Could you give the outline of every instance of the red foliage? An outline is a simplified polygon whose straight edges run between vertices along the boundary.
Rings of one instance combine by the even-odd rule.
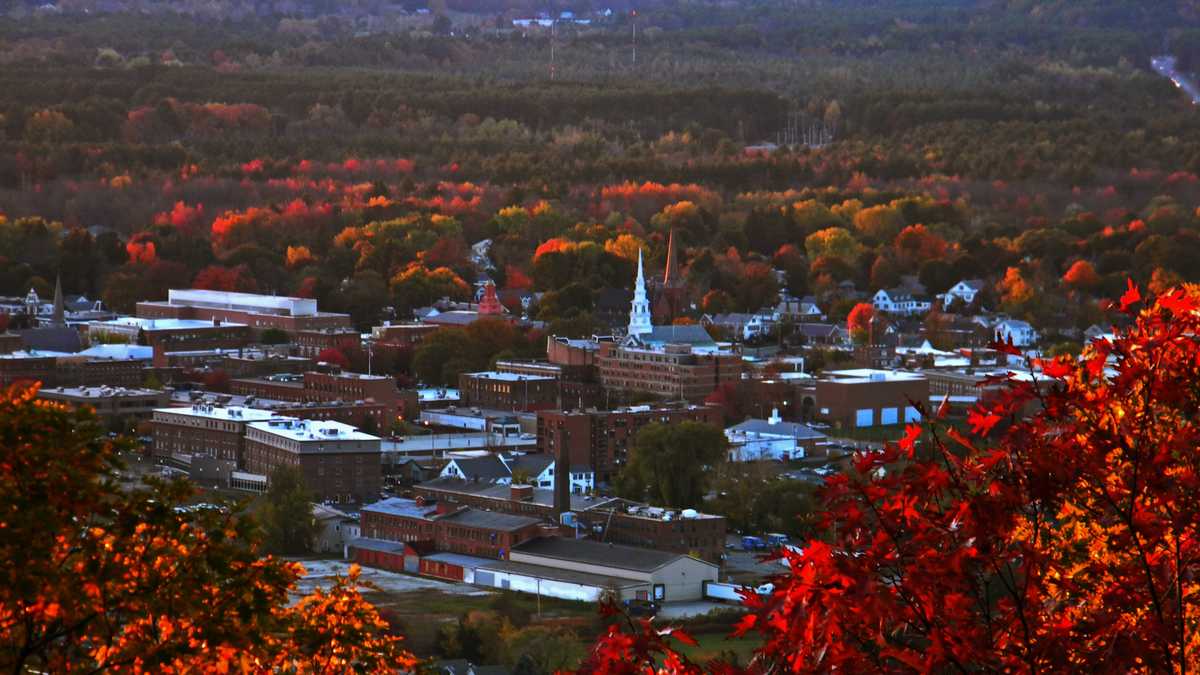
[[[350,362],[348,357],[341,351],[335,348],[326,348],[319,353],[317,358],[319,362],[335,364],[343,368],[349,368]]]
[[[229,268],[217,265],[213,265],[205,268],[198,273],[192,283],[193,288],[209,290],[246,292],[256,292],[258,287],[252,273],[246,265]]]
[[[969,413],[969,434],[935,420],[908,428],[902,442],[853,456],[853,471],[831,476],[822,491],[825,535],[781,552],[791,571],[774,578],[772,594],[746,598],[749,610],[735,634],[757,633],[763,642],[746,670],[713,663],[705,671],[722,673],[803,672],[1183,672],[1200,666],[1200,624],[1194,621],[1200,589],[1200,452],[1200,428],[1194,421],[1200,393],[1193,385],[1200,377],[1200,289],[1173,290],[1159,297],[1111,340],[1093,342],[1079,358],[1065,357],[1038,363],[1046,379],[997,378],[998,395]],[[657,660],[663,672],[694,673],[697,666],[678,659],[661,632],[631,622],[627,632],[611,629],[597,644],[584,672],[651,672]],[[1119,305],[1130,315],[1141,294],[1132,283]]]
[[[871,303],[858,303],[850,311],[847,318],[847,330],[853,335],[861,335],[869,331],[870,324],[875,315],[875,309]]]
[[[141,264],[152,264],[157,261],[156,245],[150,233],[140,233],[133,236],[126,244],[126,250],[130,263]]]
[[[895,247],[898,254],[904,259],[915,262],[920,262],[943,257],[947,249],[947,244],[942,238],[931,232],[922,223],[905,227],[897,236],[895,240]]]
[[[1080,260],[1074,263],[1063,276],[1064,283],[1074,288],[1081,289],[1085,289],[1095,287],[1100,281],[1099,276],[1092,265],[1088,261]]]
[[[204,214],[204,208],[201,203],[194,206],[188,206],[184,201],[177,201],[171,211],[157,214],[154,221],[156,225],[169,225],[187,234],[196,234],[202,225]]]
[[[533,287],[533,280],[522,270],[511,265],[507,265],[505,272],[506,288],[513,289],[528,289]]]

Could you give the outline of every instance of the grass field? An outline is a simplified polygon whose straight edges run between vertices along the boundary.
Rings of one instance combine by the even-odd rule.
[[[678,645],[678,651],[685,656],[695,662],[702,663],[722,656],[727,653],[732,653],[736,658],[738,663],[743,665],[747,663],[756,648],[761,645],[761,640],[756,636],[746,636],[741,638],[733,639],[722,633],[707,633],[705,634],[693,634],[692,636],[699,644],[695,646]]]

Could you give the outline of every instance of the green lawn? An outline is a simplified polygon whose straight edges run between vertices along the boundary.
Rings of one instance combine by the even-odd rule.
[[[727,652],[732,652],[736,657],[739,664],[745,665],[753,654],[754,650],[761,645],[761,640],[756,636],[747,636],[735,639],[729,638],[725,633],[707,633],[691,635],[698,642],[697,646],[684,645],[675,642],[679,652],[694,662],[703,663],[718,657]]]

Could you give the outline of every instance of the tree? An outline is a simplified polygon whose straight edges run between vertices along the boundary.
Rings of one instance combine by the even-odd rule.
[[[805,246],[809,260],[816,260],[823,257],[835,258],[849,265],[855,264],[862,247],[849,231],[840,227],[832,227],[815,232],[805,239]]]
[[[875,317],[875,309],[873,305],[869,303],[857,303],[851,310],[847,318],[847,329],[853,339],[857,343],[865,343],[868,338],[870,330],[870,325]]]
[[[288,344],[290,339],[287,333],[281,329],[275,328],[268,328],[263,331],[260,336],[260,342],[269,345]]]
[[[348,369],[350,365],[350,361],[346,354],[338,348],[330,347],[320,351],[317,357],[318,362],[328,363],[337,365],[344,369]]]
[[[1071,266],[1063,276],[1063,282],[1068,286],[1074,289],[1081,290],[1086,290],[1094,287],[1099,284],[1100,279],[1093,266],[1087,260],[1078,260]]]
[[[1163,294],[1135,314],[1142,295],[1131,281],[1118,306],[1133,321],[1110,341],[1093,342],[1079,355],[1036,361],[1041,380],[998,377],[999,393],[969,412],[967,433],[941,422],[942,411],[929,411],[927,426],[910,425],[902,441],[855,455],[852,472],[829,477],[820,497],[827,506],[824,537],[809,539],[801,552],[785,551],[791,572],[776,579],[770,596],[747,598],[751,611],[736,632],[758,632],[764,641],[756,656],[757,670],[873,672],[1184,672],[1200,667],[1200,624],[1194,620],[1200,595],[1200,499],[1194,486],[1200,473],[1199,430],[1194,420],[1200,393],[1192,384],[1200,377],[1200,288],[1185,288]],[[702,672],[673,649],[674,632],[645,624],[611,628],[594,650],[583,672],[610,672],[609,665],[628,673],[655,659],[677,674]],[[714,665],[710,672],[741,672]],[[1009,354],[1019,353],[1010,346],[995,345]]]
[[[727,440],[721,430],[713,425],[689,421],[674,425],[650,424],[639,431],[631,449],[629,462],[619,475],[617,481],[618,492],[630,499],[648,499],[654,504],[682,508],[694,508],[700,506],[707,490],[712,468],[726,459]]]
[[[317,526],[312,512],[313,495],[306,485],[303,474],[298,468],[282,464],[270,474],[270,486],[266,494],[266,501],[259,515],[266,535],[266,546],[269,551],[279,554],[295,555],[310,553]]]
[[[114,475],[122,468],[117,453],[133,446],[106,439],[94,413],[36,400],[36,389],[9,389],[0,395],[0,499],[0,553],[5,583],[0,583],[0,668],[10,672],[216,672],[231,669],[247,672],[391,672],[416,666],[371,606],[356,592],[358,570],[326,589],[295,601],[290,597],[303,567],[261,555],[256,526],[238,507],[188,508],[193,488],[181,481],[168,483],[149,479],[137,489],[123,489]]]

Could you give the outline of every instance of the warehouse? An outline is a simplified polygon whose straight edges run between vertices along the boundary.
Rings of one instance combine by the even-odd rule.
[[[718,566],[693,557],[647,549],[609,544],[587,540],[555,539],[539,539],[514,547],[509,554],[509,562],[550,569],[552,573],[545,573],[543,582],[564,582],[583,586],[609,588],[613,586],[632,591],[632,597],[662,601],[698,600],[702,598],[704,581],[718,581]],[[587,575],[587,579],[571,575],[570,579],[563,577],[565,572]],[[509,571],[530,574],[531,570],[514,569]],[[504,566],[489,565],[489,569],[504,570]]]
[[[617,599],[648,598],[654,589],[650,583],[528,564],[508,561],[487,561],[486,565],[481,566],[474,571],[474,584],[482,586],[528,593],[549,597],[586,602],[597,602],[607,594],[611,594]]]

